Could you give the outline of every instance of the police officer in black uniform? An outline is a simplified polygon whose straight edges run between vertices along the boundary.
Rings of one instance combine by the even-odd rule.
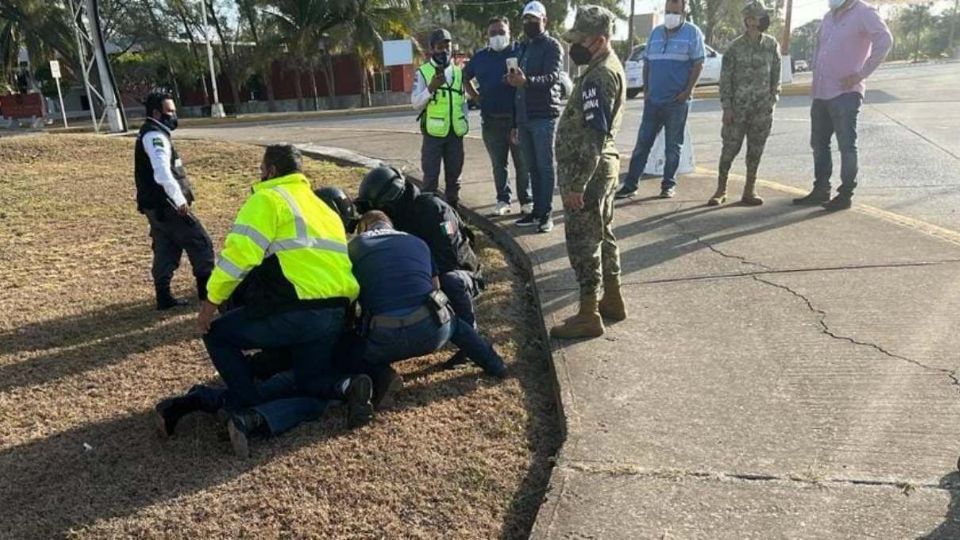
[[[169,286],[174,273],[179,266],[182,253],[186,251],[192,267],[200,300],[206,299],[206,283],[214,267],[214,254],[211,239],[201,223],[189,210],[194,197],[182,162],[172,143],[171,132],[177,128],[176,108],[171,96],[161,93],[151,93],[144,102],[146,109],[146,120],[140,129],[135,148],[135,177],[138,210],[148,218],[154,256],[152,270],[158,310],[164,310],[187,304],[173,297]]]
[[[458,213],[443,199],[432,193],[421,193],[418,187],[405,180],[401,172],[394,168],[382,166],[369,171],[361,183],[356,201],[357,212],[361,213],[371,210],[381,210],[389,216],[397,230],[415,235],[428,244],[437,266],[442,289],[458,317],[476,328],[473,299],[484,287],[479,260],[473,250],[474,238],[472,231],[463,223]],[[459,351],[447,366],[465,363],[467,359]]]

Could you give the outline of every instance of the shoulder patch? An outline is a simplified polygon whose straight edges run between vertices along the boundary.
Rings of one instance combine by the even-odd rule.
[[[611,107],[604,95],[602,86],[598,78],[584,81],[581,91],[581,97],[584,122],[590,127],[604,134],[608,134],[610,130],[611,120]]]
[[[158,148],[163,148],[165,145],[163,137],[156,136],[152,138],[152,143],[153,147]]]

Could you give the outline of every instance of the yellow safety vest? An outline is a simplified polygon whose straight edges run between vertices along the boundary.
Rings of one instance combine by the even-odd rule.
[[[468,123],[464,113],[465,98],[463,88],[463,77],[462,70],[456,66],[452,66],[453,79],[451,83],[446,82],[436,91],[422,114],[421,123],[421,129],[425,134],[435,137],[446,137],[450,132],[451,128],[457,136],[462,137],[468,133]],[[428,62],[420,67],[419,71],[425,83],[429,85],[437,69],[432,63]]]
[[[243,279],[266,259],[276,256],[283,276],[295,290],[296,298],[283,300],[299,301],[344,298],[353,301],[358,297],[359,286],[352,272],[352,266],[348,255],[346,234],[340,217],[313,193],[310,183],[303,174],[296,173],[257,183],[253,187],[253,193],[242,206],[232,228],[226,236],[225,244],[207,286],[209,300],[217,305],[228,299]]]

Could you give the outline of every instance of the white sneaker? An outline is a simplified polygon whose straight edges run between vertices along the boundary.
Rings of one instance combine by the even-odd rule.
[[[510,212],[511,206],[509,203],[498,201],[494,209],[489,212],[488,216],[502,216],[506,215]]]
[[[521,205],[521,213],[527,215],[531,214],[533,211],[534,207],[533,203],[529,203]]]

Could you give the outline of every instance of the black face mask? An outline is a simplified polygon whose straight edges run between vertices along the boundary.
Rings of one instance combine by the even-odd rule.
[[[758,30],[761,32],[765,32],[769,28],[770,24],[770,18],[767,14],[758,19]]]
[[[440,52],[432,54],[432,59],[437,66],[441,68],[446,68],[449,62],[449,53],[445,51],[444,52]]]
[[[536,37],[542,34],[541,23],[534,21],[523,23],[523,29],[526,36],[531,39]]]
[[[178,117],[174,114],[169,114],[163,113],[160,118],[158,122],[166,127],[171,131],[177,130],[178,125]]]
[[[576,65],[580,66],[588,64],[591,60],[593,55],[587,47],[579,43],[571,45],[569,52],[571,59]]]

